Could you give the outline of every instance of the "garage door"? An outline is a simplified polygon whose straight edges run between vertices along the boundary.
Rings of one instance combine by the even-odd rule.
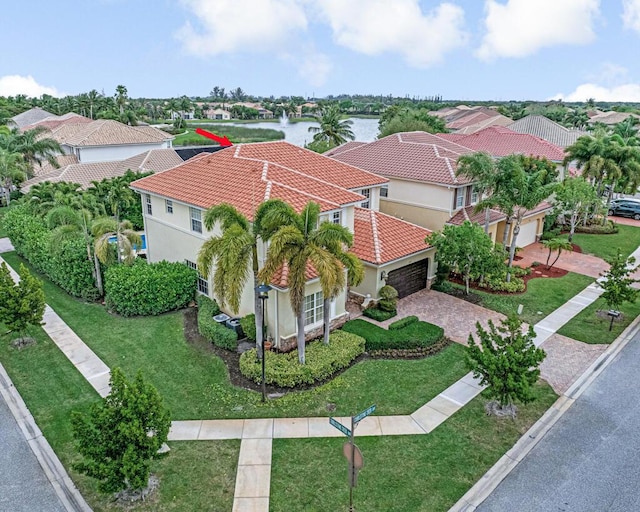
[[[395,288],[398,292],[399,298],[403,298],[420,290],[426,288],[427,282],[428,259],[425,259],[389,272],[388,278],[386,281],[387,284]]]
[[[517,247],[526,247],[526,246],[536,242],[537,228],[537,221],[533,221],[526,224],[521,225],[520,232],[516,241]]]

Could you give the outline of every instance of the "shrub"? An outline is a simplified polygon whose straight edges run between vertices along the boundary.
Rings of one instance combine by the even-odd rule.
[[[556,238],[560,235],[561,229],[559,228],[555,228],[547,231],[544,231],[540,237],[540,241],[550,240],[551,239]]]
[[[520,278],[530,274],[531,273],[531,269],[527,267],[528,268],[524,268],[517,266],[513,266],[511,269],[511,273],[512,277],[518,277]]]
[[[132,265],[114,265],[105,272],[105,300],[108,308],[123,316],[146,315],[156,315],[184,307],[194,298],[197,281],[197,272],[181,263],[172,263],[165,261],[150,263],[139,259]]]
[[[234,351],[237,349],[237,333],[233,330],[228,328],[212,319],[221,312],[216,302],[208,297],[201,295],[197,298],[198,306],[198,327],[200,334],[213,344],[221,348]]]
[[[366,341],[366,351],[402,349],[409,349],[427,347],[439,342],[444,338],[444,332],[442,328],[433,324],[422,321],[414,321],[402,328],[389,330],[380,327],[361,319],[346,322],[342,330],[364,337]]]
[[[499,276],[494,276],[487,278],[483,284],[483,287],[487,288],[492,291],[515,293],[523,292],[526,288],[523,279],[513,276],[510,282],[506,282],[505,277]]]
[[[396,312],[398,297],[398,293],[396,289],[389,285],[386,285],[381,288],[379,293],[380,297],[378,304],[378,308],[383,311],[392,312]]]
[[[419,317],[413,315],[412,316],[408,316],[392,323],[388,325],[388,330],[396,330],[405,328],[407,326],[419,321]]]
[[[619,232],[619,227],[614,221],[608,220],[606,225],[597,224],[593,224],[585,226],[582,225],[576,226],[575,233],[597,234],[614,234]]]
[[[248,339],[252,341],[256,341],[256,331],[255,318],[255,314],[250,314],[240,319],[240,324],[245,335]]]
[[[396,316],[397,312],[396,310],[390,311],[384,311],[375,306],[367,308],[363,311],[363,315],[373,319],[381,322],[393,317]]]
[[[271,351],[265,351],[265,383],[281,387],[292,387],[311,384],[326,380],[339,371],[349,366],[351,362],[364,352],[365,340],[360,336],[339,330],[335,330],[330,336],[330,342],[327,346],[319,341],[310,343],[306,348],[306,365],[299,364],[297,350],[286,353],[279,353]],[[241,354],[239,365],[241,373],[246,377],[258,383],[261,382],[261,363],[257,358],[255,348]]]

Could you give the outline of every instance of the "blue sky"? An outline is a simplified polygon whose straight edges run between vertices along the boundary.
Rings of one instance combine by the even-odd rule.
[[[318,96],[346,93],[422,96],[441,95],[446,99],[477,100],[542,100],[557,97],[567,100],[640,101],[640,0],[316,0],[26,0],[5,3],[1,16],[0,45],[4,50],[0,63],[0,95],[75,94],[93,89],[113,95],[116,85],[125,84],[131,97],[206,96],[215,84],[230,89],[239,86],[251,94]]]

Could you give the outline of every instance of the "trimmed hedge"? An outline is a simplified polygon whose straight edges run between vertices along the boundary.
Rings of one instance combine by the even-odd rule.
[[[402,329],[414,323],[419,322],[419,318],[413,315],[412,316],[408,316],[392,323],[388,325],[388,330],[397,330]]]
[[[215,301],[204,295],[199,295],[197,299],[198,307],[198,327],[200,334],[213,344],[224,349],[234,351],[237,349],[237,333],[233,330],[228,328],[212,319],[213,317],[221,313],[219,306]]]
[[[342,328],[343,330],[363,337],[366,341],[366,351],[409,349],[428,347],[437,343],[444,338],[444,332],[442,328],[433,324],[422,321],[414,321],[403,327],[389,330],[383,328],[361,319],[357,319],[346,322]]]
[[[389,311],[384,311],[374,306],[375,307],[370,307],[363,310],[363,315],[373,319],[377,321],[382,322],[397,315],[397,310]]]
[[[17,253],[31,263],[35,269],[46,275],[56,284],[71,295],[88,300],[95,300],[100,296],[95,286],[93,261],[88,260],[85,242],[81,236],[64,242],[54,252],[50,248],[50,238],[51,234],[43,219],[31,213],[26,205],[16,205],[8,210],[3,218],[3,227],[11,241]]]
[[[105,272],[105,302],[109,309],[123,316],[139,316],[156,315],[184,307],[194,299],[197,282],[197,272],[182,263],[174,263],[163,261],[156,263],[147,263],[146,260],[138,259],[131,265],[114,265]]]
[[[256,341],[256,331],[255,318],[255,314],[250,314],[245,316],[240,319],[240,323],[242,330],[247,338],[252,341]]]
[[[326,345],[319,341],[308,344],[306,348],[306,365],[299,364],[297,349],[287,353],[279,353],[271,351],[265,351],[266,384],[289,388],[301,385],[307,385],[326,380],[339,371],[349,366],[351,362],[364,352],[365,346],[365,340],[360,336],[339,330],[335,330],[330,336],[330,344]],[[240,356],[239,366],[242,374],[257,383],[261,383],[261,362],[257,358],[255,349],[251,349]]]

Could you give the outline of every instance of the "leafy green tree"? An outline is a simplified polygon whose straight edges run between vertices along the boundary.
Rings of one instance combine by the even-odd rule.
[[[480,152],[467,155],[463,155],[457,160],[456,176],[463,176],[473,181],[474,187],[480,195],[491,194],[497,178],[497,168],[495,160],[487,153]],[[490,214],[490,206],[481,202],[475,207],[476,211],[485,210],[485,220],[484,227],[485,233],[489,234]]]
[[[41,325],[45,307],[45,298],[41,282],[31,274],[25,266],[21,264],[20,268],[21,280],[15,284],[7,266],[4,261],[0,267],[0,322],[9,328],[9,332],[15,332],[19,334],[19,340],[24,339],[25,334],[28,327]]]
[[[169,413],[156,389],[144,380],[140,371],[133,381],[128,381],[120,369],[114,368],[111,373],[111,393],[100,402],[92,404],[88,413],[74,412],[72,416],[72,430],[78,449],[84,460],[74,466],[77,470],[99,481],[99,489],[103,492],[112,493],[126,489],[137,490],[147,487],[150,471],[150,462],[159,456],[158,451],[167,439],[171,422]]]
[[[4,203],[8,206],[11,200],[11,193],[15,185],[19,186],[21,182],[25,180],[27,176],[27,167],[21,154],[16,152],[11,152],[0,148],[0,191],[4,197]]]
[[[318,143],[325,142],[335,147],[336,146],[343,144],[349,140],[354,140],[355,136],[351,129],[352,121],[348,120],[341,120],[341,111],[335,106],[330,106],[322,109],[319,116],[315,117],[320,126],[310,126],[308,130],[310,133],[314,133],[313,142]]]
[[[380,123],[380,133],[378,138],[382,138],[397,133],[415,131],[423,131],[429,133],[443,133],[447,132],[445,121],[438,117],[430,115],[425,109],[405,108],[397,108],[392,110],[388,108],[381,118]]]
[[[554,199],[554,213],[563,217],[568,220],[570,229],[568,239],[571,243],[580,218],[586,218],[589,214],[599,202],[596,190],[592,184],[587,181],[582,177],[568,177],[557,187]]]
[[[259,274],[259,279],[263,282],[270,282],[272,278],[285,264],[288,268],[288,284],[291,306],[297,319],[297,338],[299,362],[305,365],[305,333],[304,302],[308,265],[312,265],[318,275],[326,306],[327,300],[336,296],[345,286],[345,264],[343,247],[349,247],[352,242],[352,235],[345,227],[329,222],[319,223],[320,208],[318,204],[309,202],[299,215],[289,206],[289,220],[278,225],[269,217],[265,217],[265,224],[271,232],[266,238],[271,241],[265,263]],[[329,310],[324,310],[325,317],[329,315]]]
[[[539,366],[546,356],[545,351],[534,346],[535,332],[530,325],[527,331],[523,331],[521,320],[514,314],[497,326],[489,319],[489,331],[485,330],[478,321],[476,327],[478,342],[471,334],[466,349],[466,364],[476,378],[481,378],[481,385],[488,386],[484,391],[484,395],[497,401],[501,410],[515,416],[516,412],[514,401],[519,401],[525,404],[535,399],[533,388],[540,374]]]
[[[465,293],[469,294],[470,281],[478,279],[489,270],[487,263],[495,261],[494,255],[496,250],[492,241],[479,225],[466,221],[461,226],[445,225],[442,231],[433,233],[427,237],[425,241],[436,248],[436,257],[439,265],[442,264],[449,268],[453,269],[461,274],[465,283]],[[500,255],[504,256],[504,251],[500,250]]]
[[[638,268],[635,264],[635,258],[630,256],[626,259],[618,248],[616,256],[606,260],[610,266],[609,270],[602,274],[603,279],[597,281],[598,286],[604,290],[601,296],[606,302],[609,309],[618,311],[623,304],[627,302],[633,303],[637,300],[640,290],[633,288],[632,285],[640,280],[630,277]]]
[[[549,250],[547,261],[546,260],[547,270],[554,266],[563,251],[572,251],[573,249],[572,243],[569,240],[560,238],[552,238],[554,239],[545,240],[541,243],[545,248]],[[554,251],[557,253],[556,257],[550,266],[549,263],[551,256]]]

